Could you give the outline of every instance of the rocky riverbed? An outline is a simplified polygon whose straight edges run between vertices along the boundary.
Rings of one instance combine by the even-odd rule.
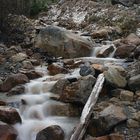
[[[5,25],[0,30],[0,140],[68,140],[78,124],[80,120],[81,112],[89,97],[99,74],[103,73],[105,77],[105,82],[97,102],[93,110],[89,125],[83,140],[140,140],[140,51],[140,8],[139,1],[130,1],[116,0],[111,3],[107,1],[71,0],[73,1],[61,1],[57,4],[49,7],[48,11],[40,13],[36,18],[31,19],[24,16],[10,15],[5,20]]]

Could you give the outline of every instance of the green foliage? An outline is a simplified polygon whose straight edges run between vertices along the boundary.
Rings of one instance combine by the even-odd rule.
[[[31,9],[31,15],[33,16],[38,14],[39,12],[47,10],[49,5],[57,1],[58,0],[32,0]]]

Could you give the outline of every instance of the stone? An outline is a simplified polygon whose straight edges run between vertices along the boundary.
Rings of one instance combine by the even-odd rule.
[[[101,57],[106,58],[104,57],[109,57],[110,54],[113,53],[114,49],[114,46],[112,45],[104,45],[100,48],[102,49],[97,53],[97,57]]]
[[[88,129],[88,133],[93,136],[99,136],[104,135],[109,132],[118,124],[126,120],[127,118],[124,112],[124,109],[122,107],[115,105],[112,104],[104,108],[104,110],[103,110],[96,116],[92,119],[92,123],[90,124]]]
[[[123,6],[127,6],[127,7],[131,6],[136,3],[137,4],[137,2],[136,2],[137,0],[111,0],[112,4],[122,4]]]
[[[132,44],[128,45],[130,44],[121,44],[123,45],[118,46],[115,52],[114,56],[117,58],[126,58],[130,57],[135,49],[136,49],[136,45]],[[126,52],[126,50],[127,50],[127,51]]]
[[[126,90],[122,90],[120,93],[120,99],[123,101],[133,101],[134,95],[134,93],[130,91]]]
[[[104,71],[105,79],[106,77],[107,82],[113,86],[121,88],[124,88],[127,84],[127,82],[125,74],[126,72],[124,68],[120,66],[116,66],[110,65],[106,67],[108,68],[108,69]]]
[[[138,74],[138,75],[130,77],[128,81],[128,86],[133,90],[139,90],[140,88],[140,74]]]
[[[53,63],[53,64],[48,65],[47,69],[48,69],[50,75],[54,75],[62,73],[66,74],[64,73],[68,73],[68,70],[62,66],[62,65],[57,63]]]
[[[0,121],[4,122],[8,124],[12,124],[21,123],[22,121],[20,116],[16,109],[11,107],[1,106],[0,107]]]
[[[125,140],[124,136],[120,134],[114,133],[109,135],[110,139],[111,140]]]
[[[66,86],[63,87],[63,90],[61,94],[60,95],[60,100],[64,102],[75,103],[83,104],[83,105],[85,104],[87,100],[90,95],[96,80],[93,76],[89,75],[87,76],[85,76],[78,79],[78,81],[76,81],[66,85]]]
[[[81,76],[85,76],[90,75],[94,76],[95,75],[95,71],[93,67],[91,67],[89,63],[85,63],[87,64],[82,64],[80,67],[80,71],[79,72]]]
[[[29,80],[27,76],[23,74],[17,73],[19,74],[13,74],[8,77],[7,76],[7,80],[6,78],[5,80],[1,86],[1,91],[6,92],[10,91],[12,88],[20,84],[24,84],[28,82],[29,82]]]
[[[127,122],[127,126],[130,128],[138,128],[139,126],[139,122],[132,119],[128,119]]]
[[[29,70],[34,68],[31,62],[26,60],[22,62],[22,67],[25,69],[29,69]]]
[[[5,106],[6,104],[6,102],[1,100],[0,101],[0,106]]]
[[[140,38],[136,35],[133,33],[132,33],[126,37],[123,41],[124,43],[129,44],[133,44],[137,46],[140,45]]]
[[[139,122],[140,122],[140,111],[139,111],[135,113],[134,114],[133,119]]]
[[[38,48],[42,48],[43,50],[56,57],[72,58],[79,57],[89,56],[91,52],[92,48],[91,42],[84,38],[69,31],[59,27],[55,26],[49,26],[44,29],[41,30],[36,39],[35,47]]]
[[[5,124],[0,124],[0,140],[16,140],[17,138],[18,133],[17,132],[13,127]]]
[[[140,57],[140,44],[134,51],[134,57],[135,59],[139,59]]]
[[[48,117],[49,115],[52,116],[60,116],[75,117],[79,117],[81,113],[80,108],[79,108],[75,106],[73,106],[69,104],[63,103],[59,104],[55,103],[57,104],[50,104],[48,107],[48,105],[45,107],[44,107],[46,110]]]
[[[24,74],[31,80],[39,78],[43,76],[43,74],[34,70],[27,70],[29,71],[25,70],[20,70],[20,73]]]
[[[24,93],[25,91],[25,87],[20,85],[19,85],[15,87],[10,90],[6,95],[8,96],[19,95]]]
[[[14,55],[13,55],[11,59],[12,59],[13,62],[20,62],[26,59],[27,59],[28,56],[26,54],[22,53],[18,53]]]
[[[61,127],[56,125],[51,125],[53,126],[50,126],[44,129],[37,134],[36,139],[37,140],[64,140],[64,132]]]

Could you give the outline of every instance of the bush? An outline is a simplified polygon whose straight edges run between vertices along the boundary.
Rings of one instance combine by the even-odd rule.
[[[57,2],[57,0],[33,0],[31,6],[31,16],[37,15],[39,12],[47,10],[49,5],[55,2]]]

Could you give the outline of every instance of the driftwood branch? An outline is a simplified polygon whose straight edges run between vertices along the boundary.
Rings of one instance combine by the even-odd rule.
[[[82,140],[83,137],[89,124],[93,109],[93,108],[96,103],[100,93],[102,89],[104,83],[104,79],[105,79],[103,74],[100,74],[97,79],[96,83],[91,93],[91,94],[88,99],[87,103],[86,103],[82,112],[81,119],[80,117],[80,122],[76,128],[70,139],[71,140]]]

